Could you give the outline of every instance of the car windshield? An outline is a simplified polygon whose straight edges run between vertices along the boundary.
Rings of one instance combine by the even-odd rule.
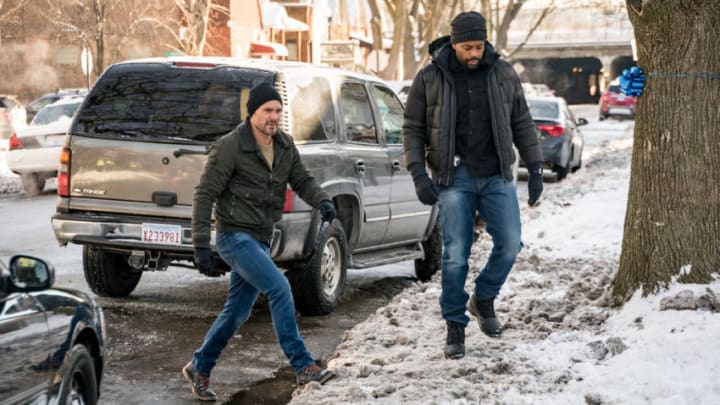
[[[230,67],[202,68],[175,67],[167,64],[128,64],[117,66],[107,71],[89,96],[88,105],[79,112],[73,131],[90,134],[114,133],[129,137],[152,140],[162,138],[185,139],[191,141],[211,141],[231,131],[243,120],[246,113],[246,103],[250,87],[260,81],[272,82],[271,73],[265,71]]]
[[[528,101],[530,113],[533,119],[548,119],[555,120],[559,115],[559,108],[558,103],[554,101],[550,101],[530,99]]]
[[[79,99],[76,101],[59,104],[52,104],[45,107],[41,110],[38,113],[32,120],[31,125],[46,125],[56,121],[71,119],[81,104],[83,99]]]

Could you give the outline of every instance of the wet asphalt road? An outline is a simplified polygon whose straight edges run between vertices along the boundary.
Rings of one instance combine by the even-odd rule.
[[[44,258],[56,267],[56,285],[74,288],[92,294],[104,310],[108,329],[107,352],[100,404],[182,404],[197,403],[180,372],[202,341],[207,330],[223,306],[229,280],[227,276],[216,279],[207,278],[192,270],[172,267],[166,272],[145,273],[136,289],[130,297],[123,299],[97,297],[89,291],[82,272],[82,249],[78,246],[58,247],[49,220],[55,209],[54,190],[48,190],[42,195],[28,200],[21,195],[0,196],[0,231],[2,235],[0,246],[0,259],[6,260],[13,254],[24,253]],[[249,404],[286,404],[296,383],[274,335],[266,299],[260,297],[248,322],[241,327],[221,356],[211,378],[213,388],[220,394],[218,403]],[[301,333],[312,355],[317,359],[326,360],[340,342],[345,331],[362,321],[412,282],[412,263],[405,262],[387,270],[350,271],[347,286],[340,305],[331,315],[319,317],[298,317]]]
[[[193,351],[200,345],[205,333],[219,312],[224,302],[226,282],[220,281],[178,288],[165,286],[147,289],[127,299],[98,299],[105,311],[110,336],[102,397],[103,403],[138,404],[142,403],[175,404],[196,403],[179,371],[190,359]],[[223,353],[211,376],[212,386],[220,396],[221,401],[238,404],[249,403],[284,404],[289,401],[295,381],[273,332],[267,302],[262,296],[254,308],[251,319],[240,328]],[[363,281],[349,285],[340,306],[331,315],[318,317],[298,317],[301,334],[315,359],[326,360],[340,342],[344,332],[362,320],[415,280],[397,277],[371,281]]]

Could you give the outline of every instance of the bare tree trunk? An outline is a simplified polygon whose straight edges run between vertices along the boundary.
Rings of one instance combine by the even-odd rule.
[[[417,62],[416,57],[416,52],[415,48],[416,40],[412,34],[413,28],[412,22],[409,15],[406,15],[404,22],[405,26],[404,31],[405,31],[403,47],[403,68],[402,75],[399,79],[409,78],[414,76]]]
[[[105,21],[107,8],[104,0],[94,0],[93,3],[95,19],[95,26],[96,28],[94,32],[95,48],[95,62],[93,66],[94,74],[95,78],[99,77],[105,69],[105,61],[104,57],[105,51],[105,30],[106,26]]]
[[[373,46],[378,58],[381,52],[383,52],[383,45],[382,22],[382,14],[376,0],[368,0],[368,5],[371,11],[371,25],[373,40]]]
[[[392,80],[400,62],[400,56],[404,42],[405,30],[405,21],[407,18],[407,8],[404,0],[397,0],[394,4],[386,3],[394,21],[393,34],[393,44],[388,59],[388,66],[378,74],[381,78],[388,80]]]
[[[716,40],[720,35],[720,3],[715,0],[671,0],[659,1],[627,0],[626,4],[638,46],[638,63],[648,74],[645,94],[639,97],[635,128],[630,185],[619,270],[614,281],[613,298],[618,305],[629,299],[640,287],[644,296],[676,278],[679,282],[708,283],[711,279],[711,274],[720,270],[720,145],[717,135],[720,124],[720,56]]]

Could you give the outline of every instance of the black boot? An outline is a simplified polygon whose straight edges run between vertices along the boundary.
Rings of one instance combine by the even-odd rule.
[[[480,325],[481,331],[490,337],[500,337],[502,334],[502,327],[495,314],[494,307],[494,298],[486,300],[476,300],[475,296],[473,295],[468,302],[466,306],[469,312],[478,319]]]
[[[465,336],[464,330],[466,326],[461,324],[450,321],[447,321],[447,336],[446,340],[445,357],[451,359],[459,359],[464,357],[465,353],[465,348],[464,344]]]

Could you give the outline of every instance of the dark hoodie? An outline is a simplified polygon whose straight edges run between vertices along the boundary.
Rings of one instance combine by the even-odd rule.
[[[462,131],[462,122],[458,122],[459,101],[456,92],[456,83],[450,60],[455,57],[450,42],[450,35],[435,40],[428,46],[433,62],[423,67],[414,80],[406,104],[403,128],[403,142],[407,167],[415,163],[427,164],[431,168],[433,181],[443,186],[452,184],[453,168],[453,156],[461,149],[457,144],[456,131]],[[524,96],[520,80],[510,64],[500,58],[490,43],[486,41],[483,73],[489,117],[492,142],[483,149],[483,154],[493,147],[497,160],[496,166],[506,181],[512,181],[512,164],[516,158],[512,147],[514,143],[524,160],[529,163],[542,161],[535,129]],[[482,130],[475,127],[473,114],[467,114],[468,124],[467,135]]]

